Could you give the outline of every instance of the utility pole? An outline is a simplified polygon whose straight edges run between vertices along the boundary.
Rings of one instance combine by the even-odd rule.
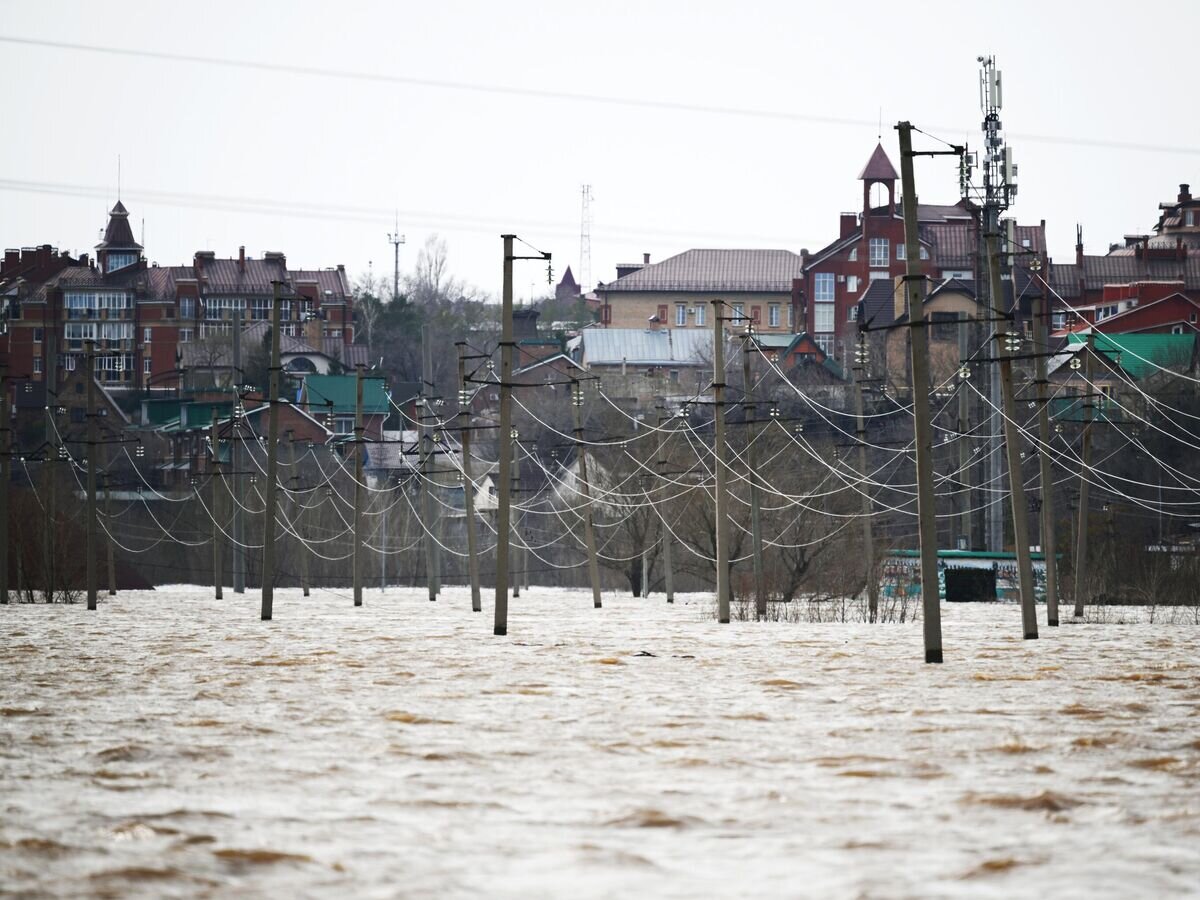
[[[590,208],[592,197],[591,185],[583,185],[581,190],[582,198],[580,250],[580,273],[579,286],[581,294],[586,295],[590,289],[591,265],[591,215]]]
[[[394,268],[393,291],[392,300],[394,301],[398,296],[399,268],[399,258],[400,246],[405,244],[405,235],[398,233],[398,214],[397,214],[395,226],[397,230],[393,233],[389,233],[388,238],[394,249]]]
[[[974,543],[972,523],[972,510],[974,503],[974,493],[972,487],[971,450],[966,436],[970,429],[969,401],[970,394],[964,374],[969,377],[970,369],[967,359],[970,352],[968,338],[969,321],[966,312],[960,312],[958,318],[958,347],[960,364],[963,368],[960,374],[958,393],[957,420],[958,444],[958,461],[959,477],[963,483],[961,487],[961,514],[959,530],[960,536],[965,538],[965,544],[962,549],[972,549]]]
[[[513,263],[516,259],[550,262],[551,254],[538,251],[538,256],[514,256],[513,243],[517,238],[512,234],[505,234],[501,236],[503,243],[503,269],[501,350],[500,417],[497,443],[499,451],[497,531],[494,634],[501,637],[507,633],[509,554],[511,535],[511,508],[512,447],[509,439],[512,429],[512,379],[514,336],[513,331]]]
[[[273,615],[273,590],[275,577],[276,523],[279,420],[279,395],[281,363],[281,282],[273,282],[271,342],[271,363],[269,380],[268,433],[266,488],[263,533],[264,545],[262,571],[261,617],[263,621],[271,620]],[[240,326],[240,316],[234,322]]]
[[[98,446],[96,423],[97,416],[94,372],[95,350],[95,341],[88,341],[85,346],[85,369],[87,381],[86,393],[87,401],[87,453],[86,552],[87,610],[96,610],[98,589],[97,583],[96,536],[97,511],[96,506],[96,457]]]
[[[1054,485],[1048,448],[1051,440],[1046,354],[1048,345],[1048,298],[1044,290],[1034,298],[1036,374],[1039,432],[1039,457],[1040,469],[1042,549],[1045,563],[1046,583],[1047,624],[1051,627],[1059,626],[1059,596],[1057,568],[1054,499]],[[1035,275],[1041,270],[1040,259],[1034,259]]]
[[[110,534],[105,542],[106,548],[106,558],[108,582],[108,596],[115,596],[117,592],[117,587],[115,567],[115,556],[114,543]],[[104,498],[104,515],[111,529],[111,474],[107,473],[103,476]]]
[[[1094,404],[1094,375],[1095,331],[1088,332],[1085,353],[1085,395],[1081,458],[1082,464],[1080,479],[1078,520],[1074,574],[1074,617],[1082,618],[1087,594],[1089,488],[1092,428]]]
[[[232,509],[233,514],[232,529],[233,534],[232,559],[232,580],[234,594],[242,594],[245,590],[245,574],[246,566],[243,512],[240,500],[244,495],[242,468],[242,417],[235,412],[231,419],[230,452],[234,503]],[[241,343],[243,309],[239,306],[232,311],[233,376],[234,404],[235,410],[243,406],[239,387],[244,381],[242,366]]]
[[[7,369],[7,363],[0,363],[0,605],[9,604],[9,494],[11,474],[11,418],[9,408],[9,392]]]
[[[867,373],[869,353],[865,340],[865,332],[861,332],[855,354],[855,366],[851,369],[855,399],[856,433],[858,445],[858,465],[860,480],[860,496],[865,558],[865,581],[868,598],[869,621],[873,623],[878,619],[879,574],[876,570],[872,518],[873,513],[871,497],[866,482],[868,475],[868,464],[862,379]]]
[[[473,612],[481,612],[480,582],[477,553],[474,488],[472,472],[470,410],[471,393],[468,389],[465,364],[466,341],[458,341],[459,423],[460,444],[462,457],[464,495],[464,525],[466,533],[468,556],[468,568]]]
[[[1005,442],[1021,604],[1024,639],[1037,639],[1038,635],[1028,524],[1028,514],[1021,461],[1019,425],[1016,421],[1016,408],[1012,374],[1012,351],[1008,341],[998,341],[1000,378],[1002,394]],[[1007,316],[1000,269],[999,233],[992,231],[985,235],[988,251],[989,276],[993,316],[999,322]]]
[[[221,474],[218,410],[214,407],[211,414],[210,441],[212,448],[213,467],[210,477],[211,513],[213,521],[212,532],[213,554],[213,573],[214,595],[217,600],[223,599],[222,547],[221,520]]]
[[[752,320],[747,320],[742,356],[743,370],[743,404],[745,427],[747,474],[750,483],[751,503],[751,527],[753,547],[753,568],[756,596],[756,618],[761,621],[767,617],[767,597],[762,554],[761,507],[757,468],[756,430],[755,423],[757,406],[751,386],[751,366]]]
[[[511,435],[514,457],[512,494],[516,499],[518,507],[518,514],[514,516],[513,531],[518,538],[514,555],[514,562],[512,583],[514,599],[519,597],[527,559],[525,548],[526,544],[523,525],[524,521],[520,510],[521,498],[521,490],[520,485],[522,465],[521,452],[518,433],[515,429]]]
[[[297,544],[300,566],[300,576],[303,597],[310,597],[309,570],[309,548],[298,536]],[[296,468],[296,453],[294,433],[290,442],[290,466],[293,472],[292,479],[293,489],[299,497],[300,477],[299,472]],[[305,509],[305,505],[302,501],[298,500],[294,503],[295,515],[293,519],[293,528],[297,536],[301,535],[300,525]]]
[[[42,580],[46,602],[53,602],[55,594],[56,568],[54,552],[57,511],[57,471],[63,452],[55,419],[59,400],[58,393],[58,336],[60,325],[60,313],[53,303],[48,303],[53,317],[44,331],[46,358],[44,377],[46,410],[46,460],[44,468],[47,476],[45,517],[43,536],[43,559]],[[89,371],[88,378],[95,374]]]
[[[900,145],[906,263],[905,287],[911,338],[910,342],[913,392],[923,615],[923,632],[926,663],[943,663],[940,609],[936,512],[933,479],[932,426],[929,402],[929,366],[928,339],[923,308],[925,283],[921,268],[912,144],[912,125],[907,121],[897,124]]]
[[[664,584],[667,603],[674,604],[673,582],[672,553],[672,536],[666,525],[666,520],[659,502],[659,512],[664,572]],[[667,438],[661,436],[661,432],[665,416],[665,405],[661,399],[656,405],[656,423],[660,432],[660,446],[658,464],[659,479],[665,479],[668,455],[667,448]]]
[[[436,601],[440,588],[438,573],[439,563],[435,524],[438,518],[433,502],[430,468],[436,469],[435,450],[431,436],[431,420],[433,416],[433,370],[430,325],[422,325],[422,404],[420,436],[420,461],[422,518],[425,530],[424,539],[426,566],[426,578],[429,600]]]
[[[714,375],[713,380],[715,423],[714,443],[716,486],[715,512],[716,588],[719,624],[728,624],[730,620],[730,592],[728,498],[725,423],[725,376],[724,347],[725,337],[722,313],[723,301],[714,298],[711,302],[713,313],[713,345]]]
[[[356,381],[354,463],[354,543],[352,561],[353,604],[356,608],[362,606],[362,589],[364,562],[363,555],[363,453],[364,445],[363,408],[363,382],[365,366],[361,363],[356,366]]]
[[[590,494],[590,487],[587,469],[587,453],[583,438],[584,432],[582,414],[584,397],[577,378],[572,374],[571,384],[574,434],[579,474],[580,490],[584,500],[583,522],[588,561],[589,577],[593,595],[594,609],[602,606],[592,504]]]

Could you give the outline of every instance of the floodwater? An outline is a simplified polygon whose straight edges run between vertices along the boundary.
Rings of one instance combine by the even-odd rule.
[[[923,665],[920,625],[714,623],[709,597],[674,605],[608,594],[598,611],[585,593],[533,589],[512,603],[509,637],[492,637],[490,612],[474,615],[461,588],[430,604],[420,590],[366,591],[364,608],[354,609],[346,592],[278,592],[274,623],[259,622],[256,593],[215,602],[204,589],[170,588],[103,601],[100,607],[0,606],[0,893],[27,896],[510,896],[1110,897],[1196,895],[1200,887],[1200,627],[1183,625],[1065,625],[1030,643],[1020,639],[1020,609],[1011,605],[944,606],[945,665]]]

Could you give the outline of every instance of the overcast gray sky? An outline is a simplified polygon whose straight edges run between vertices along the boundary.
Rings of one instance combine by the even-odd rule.
[[[874,147],[881,109],[885,147],[898,163],[893,126],[899,118],[951,140],[978,142],[977,55],[996,53],[1005,83],[1003,120],[1021,172],[1015,213],[1023,223],[1047,219],[1051,252],[1062,261],[1072,255],[1077,220],[1090,252],[1155,223],[1157,203],[1174,197],[1180,182],[1200,182],[1200,120],[1192,110],[1191,50],[1200,4],[1160,1],[1151,15],[1131,15],[1129,5],[1008,2],[991,6],[921,2],[910,26],[897,3],[558,2],[312,3],[0,2],[0,36],[365,74],[374,78],[346,78],[0,42],[5,131],[0,147],[0,240],[6,248],[50,242],[63,249],[90,250],[116,196],[117,156],[122,158],[123,194],[137,233],[144,217],[147,257],[164,265],[185,263],[197,248],[227,256],[283,249],[292,265],[391,272],[391,208],[399,209],[404,270],[427,235],[436,231],[448,241],[452,271],[494,295],[500,292],[500,232],[511,230],[554,256],[556,279],[568,263],[579,274],[580,185],[593,185],[592,281],[610,279],[616,263],[649,253],[657,260],[692,247],[819,247],[837,236],[837,212],[860,208],[858,172]],[[917,162],[918,193],[928,203],[957,200],[955,164],[945,158]],[[529,264],[516,277],[518,297],[543,289],[545,272]]]

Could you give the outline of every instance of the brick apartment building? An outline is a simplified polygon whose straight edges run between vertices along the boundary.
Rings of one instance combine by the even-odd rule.
[[[85,341],[96,341],[96,378],[110,390],[173,390],[180,385],[181,345],[231,331],[233,310],[242,309],[246,324],[270,319],[274,281],[284,283],[281,334],[302,339],[328,356],[354,365],[363,348],[354,347],[354,312],[350,286],[343,266],[319,270],[289,270],[284,253],[266,252],[261,259],[248,258],[242,247],[237,258],[218,259],[213,251],[197,251],[190,265],[165,267],[147,265],[142,246],[135,241],[126,208],[119,200],[112,210],[94,262],[85,255],[75,260],[46,246],[21,251],[7,250],[0,268],[0,295],[6,327],[0,338],[0,358],[7,360],[10,376],[44,381],[51,356],[56,356],[60,375],[73,371],[82,363]]]

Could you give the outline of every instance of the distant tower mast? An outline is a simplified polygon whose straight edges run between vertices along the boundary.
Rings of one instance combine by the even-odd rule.
[[[394,301],[398,296],[399,268],[399,256],[400,246],[405,243],[405,235],[398,233],[398,211],[395,220],[395,231],[388,234],[388,240],[393,245],[394,251],[394,268],[393,291],[392,300]]]
[[[579,282],[581,293],[586,294],[591,288],[591,277],[590,273],[591,261],[591,205],[592,195],[591,186],[584,184],[582,188],[580,252],[580,275]]]

